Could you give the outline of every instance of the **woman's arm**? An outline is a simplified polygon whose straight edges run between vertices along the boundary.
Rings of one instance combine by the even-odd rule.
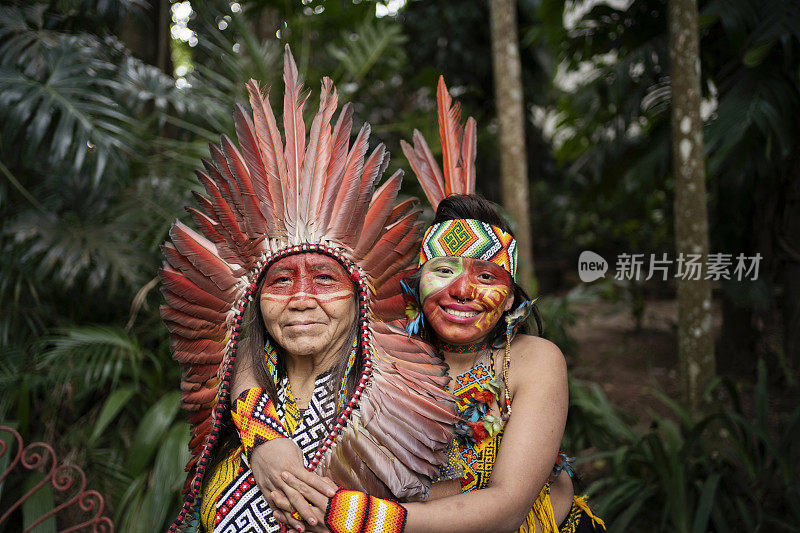
[[[429,502],[403,504],[407,511],[406,533],[517,531],[551,472],[564,431],[568,405],[568,395],[566,363],[561,352],[553,343],[537,337],[519,336],[512,345],[512,365],[509,372],[509,388],[513,396],[512,414],[506,426],[488,488],[446,497]],[[327,500],[309,493],[305,496],[317,507],[327,506]],[[305,495],[306,490],[302,483],[290,478],[288,482]]]
[[[486,489],[461,494],[422,504],[408,504],[406,533],[447,531],[478,532],[490,529],[500,531],[517,531],[551,472],[564,432],[568,406],[568,395],[566,362],[560,350],[553,343],[537,337],[519,336],[512,345],[512,364],[509,370],[509,388],[513,396],[512,414],[506,425],[489,485]]]

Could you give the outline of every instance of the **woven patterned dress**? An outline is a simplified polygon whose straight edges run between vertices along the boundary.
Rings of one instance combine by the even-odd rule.
[[[238,447],[226,457],[208,477],[203,487],[203,497],[201,507],[201,528],[207,533],[276,533],[281,529],[255,481],[242,449]],[[329,431],[336,415],[336,395],[332,393],[330,384],[331,374],[327,372],[317,377],[312,397],[307,408],[301,411],[295,403],[288,378],[284,376],[279,382],[276,410],[293,440],[301,449],[306,467],[310,464],[316,450]]]
[[[454,471],[461,469],[461,491],[466,492],[486,488],[489,484],[492,472],[504,431],[504,426],[496,435],[487,437],[480,442],[469,445],[454,440],[448,450],[448,463],[441,470],[440,480],[451,476]],[[602,525],[602,521],[593,514],[586,502],[586,496],[575,496],[569,513],[560,526],[556,526],[550,499],[550,486],[548,481],[534,502],[520,529],[520,533],[533,533],[535,516],[546,532],[573,533],[581,531],[594,531],[593,522]],[[486,384],[494,380],[494,354],[492,351],[488,363],[478,362],[467,371],[454,377],[454,393],[461,400],[465,400],[475,393],[484,389]]]

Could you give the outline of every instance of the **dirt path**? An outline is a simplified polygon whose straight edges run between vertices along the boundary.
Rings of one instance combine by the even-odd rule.
[[[655,388],[676,400],[679,396],[677,365],[677,302],[673,300],[650,300],[646,304],[641,331],[635,332],[635,322],[628,307],[606,302],[574,303],[573,307],[579,315],[576,324],[568,328],[569,333],[576,339],[578,348],[575,355],[568,357],[572,376],[599,383],[612,402],[625,410],[633,413],[645,425],[651,418],[651,411],[665,416],[670,412],[649,391]],[[716,336],[721,325],[721,317],[718,306],[714,306],[714,327]]]

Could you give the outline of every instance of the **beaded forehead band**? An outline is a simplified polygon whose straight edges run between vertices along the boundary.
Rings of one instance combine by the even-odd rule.
[[[432,258],[453,256],[460,257],[469,257],[489,261],[500,266],[510,273],[512,278],[515,278],[517,262],[517,249],[516,242],[512,235],[493,225],[473,219],[454,219],[432,225],[425,233],[420,254],[419,267]]]

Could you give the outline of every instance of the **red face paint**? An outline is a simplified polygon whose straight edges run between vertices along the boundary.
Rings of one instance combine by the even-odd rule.
[[[265,274],[260,297],[260,305],[266,328],[272,338],[290,354],[309,355],[338,350],[345,341],[355,318],[355,301],[353,284],[348,275],[337,261],[325,255],[313,253],[304,253],[286,257],[274,263]]]
[[[454,344],[463,344],[481,341],[498,322],[503,312],[511,307],[512,303],[510,275],[500,266],[490,262],[472,258],[456,257],[442,257],[428,261],[423,265],[420,283],[420,292],[423,313],[436,334],[443,341]]]

